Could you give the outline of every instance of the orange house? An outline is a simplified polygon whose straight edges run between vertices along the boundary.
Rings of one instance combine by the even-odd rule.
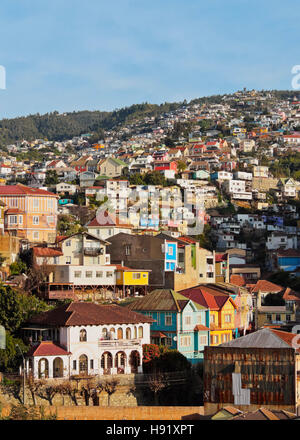
[[[12,186],[0,186],[0,201],[4,203],[7,208],[4,214],[4,230],[7,234],[21,238],[27,239],[31,242],[47,242],[54,243],[56,236],[57,214],[57,199],[59,198],[56,194],[43,190],[29,187],[19,184]]]

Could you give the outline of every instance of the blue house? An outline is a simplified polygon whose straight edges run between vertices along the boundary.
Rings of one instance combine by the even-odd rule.
[[[281,250],[277,252],[277,265],[280,270],[282,270],[290,272],[296,271],[300,266],[300,251],[293,249],[288,249],[286,250]]]
[[[209,336],[209,309],[202,306],[187,298],[171,289],[157,289],[142,298],[137,299],[127,306],[131,310],[144,314],[155,319],[150,328],[150,333],[151,343],[159,345],[164,345],[172,349],[176,349],[188,359],[192,364],[203,360],[203,351],[205,346],[209,344],[210,337]]]
[[[177,242],[171,242],[165,241],[165,271],[175,271],[177,266]]]

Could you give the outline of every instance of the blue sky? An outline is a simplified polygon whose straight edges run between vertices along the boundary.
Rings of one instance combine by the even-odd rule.
[[[291,89],[292,67],[300,63],[299,39],[300,0],[205,0],[110,0],[0,0],[0,64],[6,68],[6,90],[0,90],[0,118],[55,111],[109,110],[147,101],[153,103],[180,101],[213,94],[233,92],[243,87],[261,89]]]

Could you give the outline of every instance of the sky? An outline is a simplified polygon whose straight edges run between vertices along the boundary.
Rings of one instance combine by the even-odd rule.
[[[144,102],[155,103],[183,101],[214,94],[232,93],[245,87],[249,89],[292,89],[292,67],[300,64],[299,36],[300,6],[299,0],[168,0],[79,0],[0,0],[0,92],[0,119],[54,111],[65,112],[84,110],[110,110]],[[3,75],[5,69],[5,90]]]

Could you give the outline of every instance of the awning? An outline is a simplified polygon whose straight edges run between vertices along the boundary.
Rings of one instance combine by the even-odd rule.
[[[199,324],[195,326],[194,331],[208,331],[209,329],[209,328],[203,325],[199,325]]]
[[[151,331],[150,336],[153,337],[166,338],[167,336],[163,333],[159,331]]]

